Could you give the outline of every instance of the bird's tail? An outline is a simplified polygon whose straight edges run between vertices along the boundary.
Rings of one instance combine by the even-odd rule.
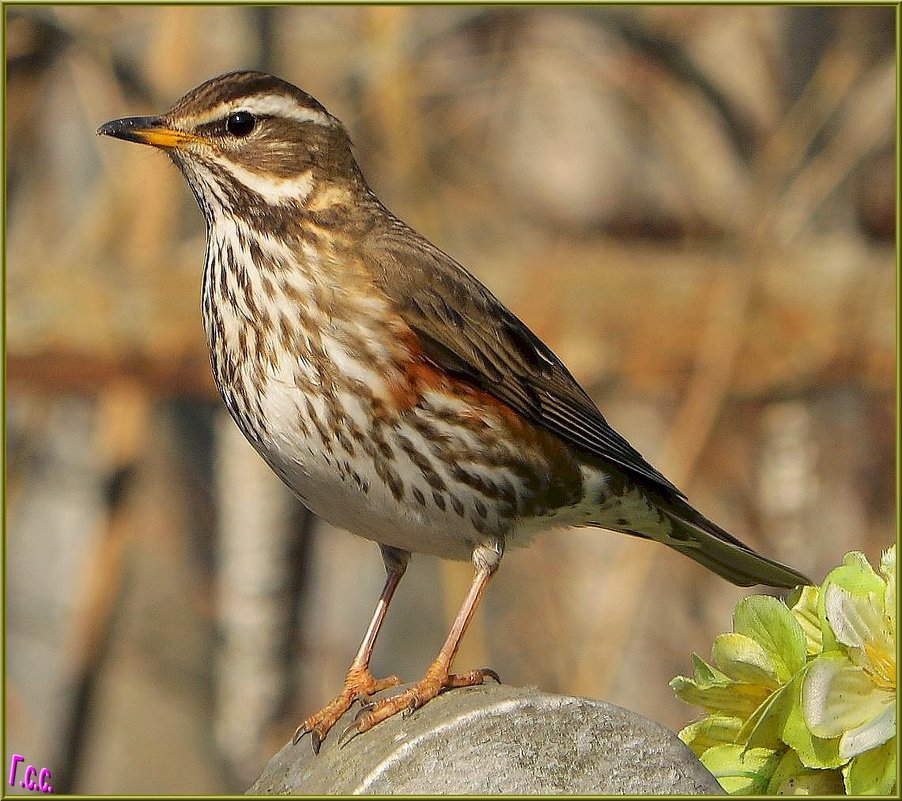
[[[740,587],[760,584],[775,587],[789,588],[812,583],[806,576],[787,566],[759,554],[702,515],[680,498],[673,497],[658,505],[672,524],[673,530],[665,543]]]

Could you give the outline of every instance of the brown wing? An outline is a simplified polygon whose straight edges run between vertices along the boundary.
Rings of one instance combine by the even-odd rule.
[[[685,496],[608,424],[599,410],[556,355],[467,270],[393,217],[391,225],[372,239],[370,255],[376,283],[398,307],[403,318],[419,338],[424,353],[433,363],[471,382],[587,454],[614,463],[681,497]]]

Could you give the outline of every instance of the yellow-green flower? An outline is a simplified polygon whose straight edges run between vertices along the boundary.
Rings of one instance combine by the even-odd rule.
[[[839,647],[818,657],[809,665],[802,688],[802,707],[806,723],[812,733],[821,738],[840,737],[839,752],[844,759],[856,757],[885,743],[895,735],[896,717],[895,547],[884,554],[881,564],[883,592],[855,592],[838,584],[828,584],[825,593],[825,615]]]
[[[862,553],[850,551],[819,587],[803,587],[790,598],[789,607],[769,596],[748,596],[734,610],[732,633],[720,635],[712,645],[712,665],[693,653],[694,678],[676,677],[670,684],[680,699],[704,708],[708,715],[684,728],[679,735],[731,794],[814,794],[893,795],[896,791],[896,637],[895,546],[883,554],[878,574]]]

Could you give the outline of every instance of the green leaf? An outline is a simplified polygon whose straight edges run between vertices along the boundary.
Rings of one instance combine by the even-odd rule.
[[[889,629],[895,633],[896,629],[896,551],[894,544],[888,550],[884,551],[881,557],[880,570],[884,578],[886,585],[884,604],[887,615],[887,624]]]
[[[897,786],[896,767],[896,738],[894,737],[884,744],[853,759],[843,770],[846,793],[850,795],[895,795]]]
[[[796,753],[790,749],[785,749],[784,745],[784,751],[771,777],[765,792],[770,795],[780,794],[779,789],[785,782],[795,776],[807,770],[801,763]]]
[[[824,770],[810,769],[803,765],[794,751],[787,748],[771,777],[766,793],[770,795],[842,795],[844,791],[842,775],[837,769]]]
[[[770,750],[761,748],[745,750],[741,745],[724,745],[710,748],[699,759],[715,777],[726,792],[732,795],[758,795],[766,792],[772,774],[780,760],[780,754]]]
[[[775,793],[781,795],[798,795],[823,797],[828,796],[841,796],[845,793],[841,771],[835,769],[823,770],[813,769],[807,770],[788,779],[779,786]]]
[[[782,734],[793,700],[793,693],[789,684],[769,696],[748,719],[738,735],[736,742],[745,744],[747,748],[765,747],[777,750],[782,744]]]
[[[770,596],[756,595],[747,597],[738,603],[733,614],[733,628],[735,633],[745,635],[759,644],[772,658],[777,667],[777,676],[781,684],[788,682],[806,663],[806,637],[799,623],[787,607],[779,600]]]
[[[687,726],[679,732],[678,736],[698,757],[710,748],[736,742],[736,736],[743,722],[738,718],[714,714]]]
[[[717,667],[733,680],[751,684],[761,684],[773,690],[788,680],[788,676],[781,681],[781,670],[786,671],[758,641],[740,633],[721,634],[716,638],[712,647],[712,658]]]
[[[708,686],[714,684],[721,684],[729,680],[729,677],[715,668],[700,657],[697,653],[693,652],[692,656],[695,681],[701,686]]]

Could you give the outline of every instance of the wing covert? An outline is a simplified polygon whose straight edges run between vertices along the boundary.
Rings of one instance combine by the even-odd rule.
[[[556,355],[539,338],[468,271],[433,245],[407,229],[404,237],[383,235],[372,252],[375,282],[398,307],[405,321],[418,338],[425,356],[436,365],[475,384],[530,419],[591,456],[610,461],[684,498],[683,494],[607,423],[601,412]],[[403,264],[403,282],[393,277],[402,273],[391,263]],[[418,240],[414,249],[410,241],[411,233]]]

